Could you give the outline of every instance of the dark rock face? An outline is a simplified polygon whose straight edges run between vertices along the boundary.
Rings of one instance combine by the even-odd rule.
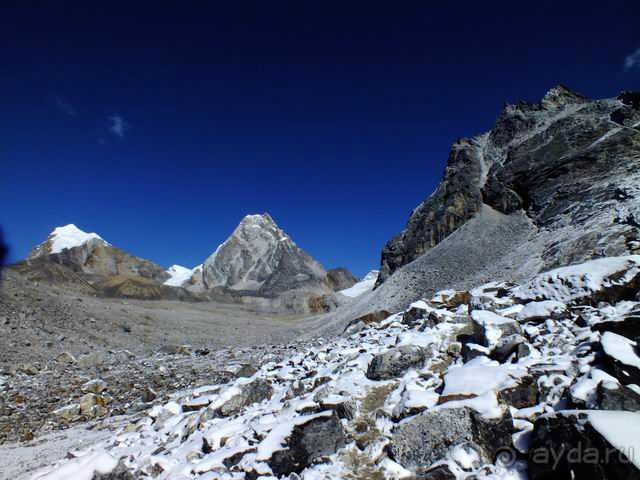
[[[421,368],[426,358],[426,353],[424,349],[416,346],[407,345],[394,348],[384,353],[379,354],[374,357],[368,367],[366,377],[372,380],[385,380],[399,377],[411,368]]]
[[[601,332],[609,331],[626,337],[630,339],[634,339],[640,337],[640,312],[633,312],[622,320],[618,321],[606,321],[598,323],[592,326],[593,330]]]
[[[545,415],[536,420],[530,442],[528,465],[529,478],[536,480],[591,479],[597,480],[622,479],[640,479],[640,471],[626,456],[611,445],[590,423],[586,414],[578,412]]]
[[[640,395],[626,386],[617,386],[617,388],[609,388],[600,383],[596,389],[596,393],[595,400],[598,408],[603,410],[626,411],[631,411],[633,412],[640,411]]]
[[[640,238],[640,206],[637,200],[640,194],[632,178],[640,169],[640,92],[625,92],[615,99],[593,101],[560,85],[550,90],[539,103],[522,102],[505,106],[489,133],[470,140],[461,140],[454,145],[443,177],[436,191],[413,211],[405,229],[383,248],[377,287],[399,268],[411,262],[444,240],[479,212],[483,203],[504,214],[524,212],[533,224],[545,229],[546,238],[539,250],[544,270],[604,256],[622,255],[631,252]]]
[[[395,270],[414,260],[448,236],[479,210],[482,203],[482,198],[479,186],[483,170],[481,155],[481,139],[461,139],[452,147],[443,179],[435,192],[413,211],[406,228],[397,236],[386,244],[382,252],[382,260],[377,285],[383,283]]]
[[[349,288],[359,281],[348,269],[343,267],[328,270],[326,280],[329,287],[334,291],[338,291],[343,290]]]
[[[306,423],[295,426],[287,442],[287,449],[275,451],[268,463],[276,475],[287,475],[294,472],[299,473],[316,459],[322,456],[331,455],[345,444],[344,430],[336,414],[328,416],[315,417]]]
[[[538,389],[537,384],[533,377],[527,376],[519,380],[518,385],[507,389],[501,390],[500,394],[505,403],[518,409],[532,407],[538,403]]]
[[[390,453],[393,459],[405,468],[414,471],[429,468],[435,463],[443,459],[448,452],[457,446],[468,445],[487,461],[492,462],[498,449],[511,446],[511,434],[513,430],[513,422],[508,409],[504,408],[504,415],[497,419],[486,419],[476,412],[468,408],[453,408],[429,412],[418,415],[397,427],[390,444]]]

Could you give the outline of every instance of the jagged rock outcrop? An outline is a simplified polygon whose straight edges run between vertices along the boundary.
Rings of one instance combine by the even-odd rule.
[[[376,285],[383,283],[395,270],[412,261],[442,241],[479,210],[482,204],[482,197],[480,189],[484,166],[482,158],[482,149],[485,142],[484,136],[473,139],[459,139],[452,148],[443,178],[436,191],[412,212],[406,228],[398,235],[386,244],[382,252],[382,262]]]
[[[383,248],[378,286],[397,270],[440,243],[480,211],[483,203],[503,214],[524,212],[541,233],[531,248],[531,258],[539,257],[538,269],[542,270],[599,257],[634,253],[640,250],[640,109],[637,93],[625,92],[615,99],[591,100],[562,86],[550,90],[539,103],[522,102],[505,106],[490,132],[471,139],[460,140],[453,146],[443,178],[436,191],[413,212],[405,229]]]
[[[203,264],[202,273],[204,287],[208,289],[221,286],[237,290],[256,292],[263,295],[274,295],[291,290],[307,288],[326,290],[325,280],[327,274],[323,267],[309,255],[298,247],[276,224],[269,214],[249,215],[244,217],[232,234]]]

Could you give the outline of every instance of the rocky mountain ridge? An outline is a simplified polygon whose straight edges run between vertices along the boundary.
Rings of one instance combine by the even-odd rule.
[[[384,246],[381,258],[381,270],[377,285],[383,284],[394,272],[425,254],[477,215],[485,205],[507,215],[523,212],[542,234],[530,256],[538,259],[538,270],[599,257],[636,252],[640,244],[638,191],[640,156],[640,108],[637,101],[638,94],[624,92],[615,99],[591,100],[561,85],[548,91],[539,103],[522,102],[504,107],[490,132],[470,139],[460,139],[453,145],[443,177],[435,192],[413,211],[405,229]]]

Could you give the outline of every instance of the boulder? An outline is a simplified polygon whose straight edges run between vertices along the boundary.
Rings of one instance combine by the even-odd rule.
[[[538,275],[524,285],[515,293],[515,297],[523,302],[532,301],[553,300],[565,303],[584,304],[595,304],[600,301],[614,303],[620,300],[633,299],[636,295],[640,287],[640,256],[636,255],[602,258],[575,265],[555,269]]]
[[[200,422],[205,422],[217,417],[228,417],[240,412],[243,408],[270,398],[273,393],[273,388],[267,380],[259,378],[246,383],[241,384],[224,391],[219,395],[218,399],[209,404],[200,417]]]
[[[451,450],[460,445],[474,445],[484,461],[492,462],[498,450],[511,445],[511,437],[513,430],[513,422],[508,409],[504,407],[502,416],[495,419],[486,418],[470,408],[444,408],[423,413],[412,418],[397,426],[391,439],[389,449],[392,459],[405,468],[414,471],[428,468],[445,457]]]
[[[76,363],[76,359],[71,353],[67,352],[61,352],[56,359],[57,362],[64,365]]]
[[[546,414],[536,420],[529,444],[528,465],[528,472],[530,480],[557,480],[588,479],[593,480],[636,479],[640,478],[640,469],[624,454],[637,455],[625,432],[636,432],[640,426],[640,414],[630,412],[586,411],[568,411]]]
[[[111,472],[106,474],[102,474],[97,472],[93,474],[92,480],[136,480],[136,476],[133,475],[127,468],[121,460]]]
[[[82,385],[81,390],[84,393],[90,393],[99,394],[103,392],[107,387],[107,383],[100,379],[94,379],[89,381]]]
[[[106,402],[105,398],[99,395],[92,393],[88,393],[82,397],[79,402],[80,410],[83,415],[90,417],[94,417],[101,416],[107,413],[105,406]]]
[[[378,323],[384,320],[389,317],[391,313],[385,310],[380,310],[378,311],[372,312],[361,316],[350,321],[347,325],[344,330],[345,334],[348,331],[353,333],[353,327],[361,323],[364,325],[367,325],[373,323]]]
[[[437,465],[424,471],[418,471],[416,478],[418,480],[457,480],[457,475],[452,472],[450,466],[444,462],[443,464]]]
[[[284,443],[284,448],[274,451],[270,458],[266,460],[275,475],[279,476],[294,473],[300,473],[316,459],[322,456],[327,456],[334,453],[346,443],[343,429],[336,413],[328,414],[310,415],[306,421],[303,416],[301,422],[296,422]],[[259,448],[258,455],[261,453]]]
[[[492,348],[496,346],[499,340],[504,337],[512,335],[523,335],[522,329],[516,320],[500,316],[492,312],[483,310],[475,310],[471,312],[471,317],[473,325],[474,335],[478,343],[486,347]]]
[[[245,377],[247,378],[252,377],[256,372],[257,374],[258,370],[255,366],[247,364],[241,365],[237,372],[235,372],[235,377],[237,378],[241,378]]]
[[[561,302],[552,300],[542,300],[544,301],[531,302],[527,303],[516,315],[516,319],[521,322],[527,322],[540,323],[545,321],[548,319],[557,320],[569,317],[570,316],[570,312],[565,304]]]
[[[601,340],[604,356],[605,364],[610,373],[618,379],[623,385],[633,384],[640,385],[640,356],[638,356],[637,343],[624,337],[611,332],[606,332],[602,335]]]
[[[424,364],[426,357],[426,351],[421,347],[408,345],[393,348],[386,352],[375,355],[368,367],[366,377],[372,380],[386,380],[396,378],[401,376],[411,368],[420,369]]]
[[[86,355],[81,355],[77,360],[77,365],[81,368],[85,368],[97,366],[104,363],[105,359],[99,354],[94,352]]]
[[[634,339],[640,337],[640,312],[633,312],[629,315],[625,316],[622,320],[614,321],[602,321],[591,326],[592,330],[603,333],[609,331],[626,337],[630,339]]]
[[[487,356],[490,354],[490,350],[483,346],[473,343],[464,343],[462,349],[462,358],[464,363],[468,362],[475,358],[482,356]]]
[[[67,421],[71,419],[80,413],[80,405],[76,404],[72,404],[60,408],[53,411],[52,413],[57,416]]]
[[[630,388],[619,385],[612,386],[601,381],[596,388],[595,401],[598,409],[606,410],[627,411],[640,411],[640,394]]]
[[[427,315],[427,310],[416,306],[412,306],[403,313],[402,319],[402,323],[406,325],[411,327],[416,325],[422,321]]]
[[[501,390],[500,394],[505,403],[515,408],[519,409],[531,407],[537,404],[539,393],[537,383],[532,376],[526,376],[519,379],[516,386]]]
[[[450,309],[454,309],[461,305],[469,303],[470,299],[470,292],[466,291],[445,290],[438,293],[435,297],[430,300],[430,303]]]
[[[219,408],[219,414],[222,416],[229,416],[237,413],[245,407],[255,403],[257,403],[270,398],[273,392],[273,389],[268,381],[263,379],[257,379],[242,386],[240,394],[233,397]]]
[[[527,343],[527,340],[522,335],[516,334],[515,334],[500,338],[491,352],[490,357],[502,363],[504,363],[513,353],[517,353],[519,346]]]

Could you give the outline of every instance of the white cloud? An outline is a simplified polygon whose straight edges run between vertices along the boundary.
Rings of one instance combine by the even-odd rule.
[[[637,69],[640,70],[640,48],[639,48],[625,58],[625,70]]]
[[[125,132],[129,130],[129,125],[118,113],[108,117],[111,123],[109,130],[115,135],[124,140]]]
[[[66,101],[63,97],[59,96],[55,96],[53,99],[54,105],[66,114],[70,116],[75,116],[77,112],[73,106]]]

